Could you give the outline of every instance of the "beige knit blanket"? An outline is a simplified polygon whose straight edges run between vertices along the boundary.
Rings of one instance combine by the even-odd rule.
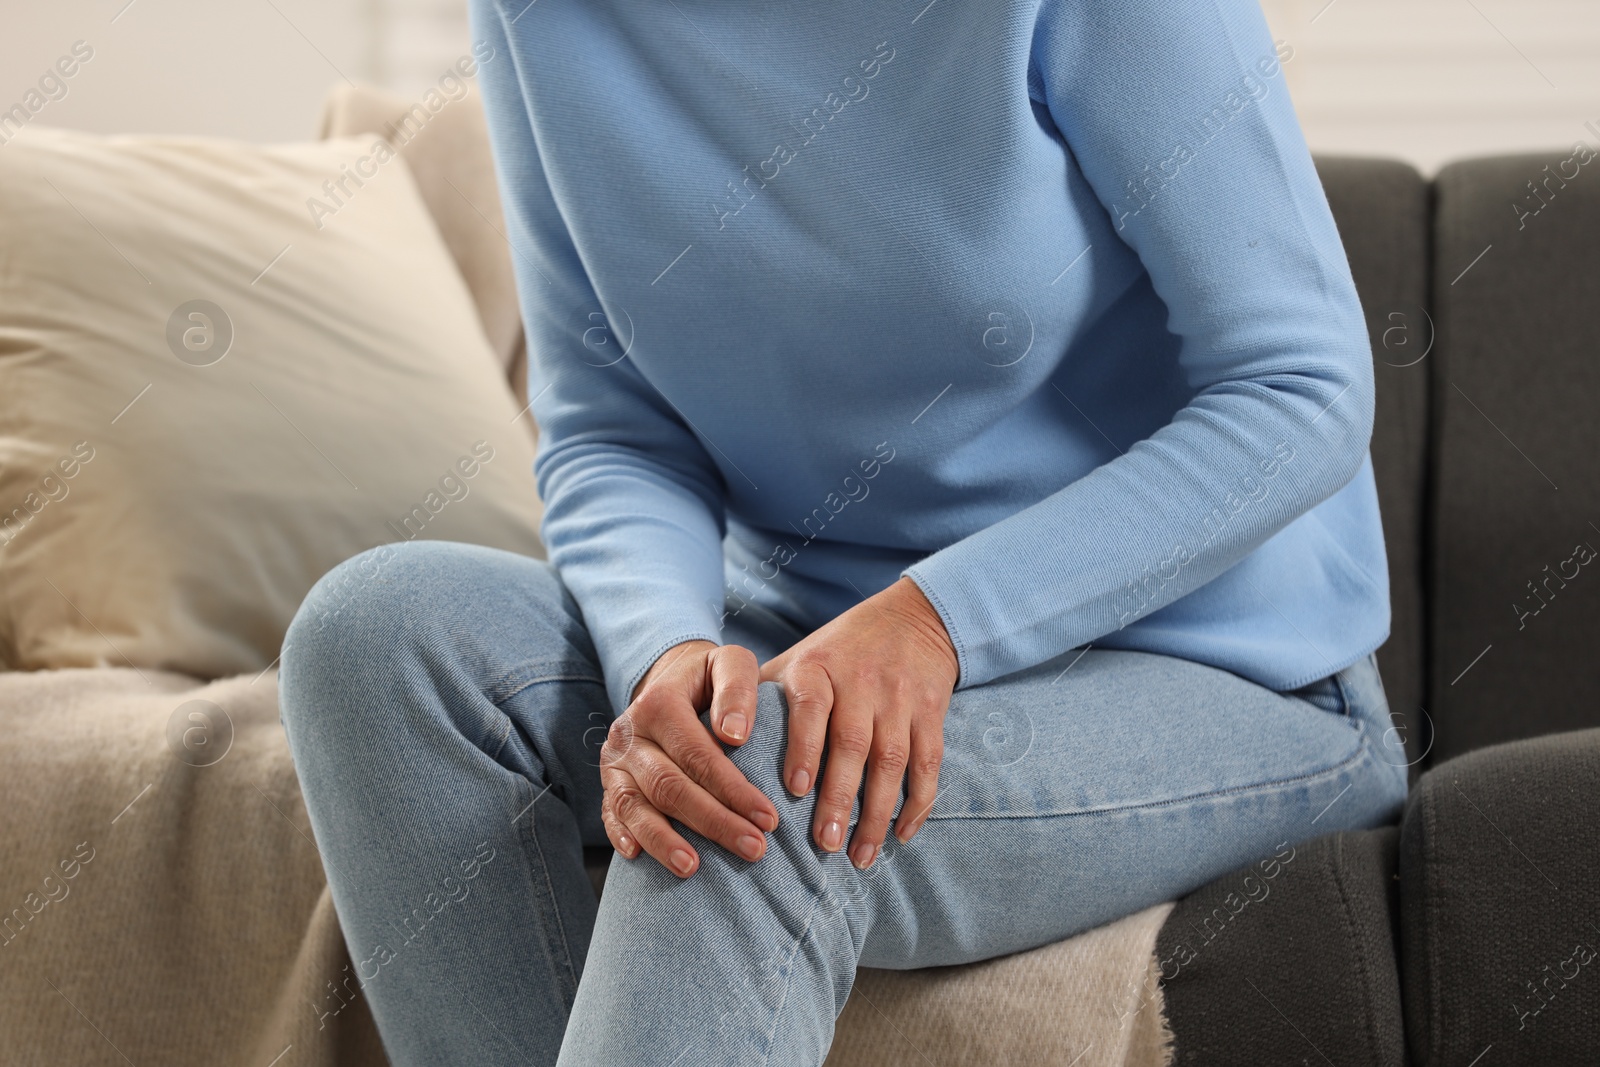
[[[192,1067],[379,1067],[385,1060],[365,1002],[332,993],[348,962],[279,721],[274,673],[206,684],[169,672],[106,668],[0,673],[0,1037],[0,1063]],[[970,966],[911,972],[863,970],[840,1022],[828,1066],[1046,1064],[1056,1067],[1158,1067],[1171,1061],[1154,973],[1154,940],[1170,906],[1165,904],[1052,946]]]

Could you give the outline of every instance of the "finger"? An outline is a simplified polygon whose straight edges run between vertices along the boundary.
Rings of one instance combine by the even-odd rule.
[[[639,850],[639,844],[628,831],[626,826],[614,811],[613,796],[609,789],[603,794],[601,815],[606,834],[613,848],[626,859],[631,860],[637,857]]]
[[[775,657],[762,664],[759,669],[759,682],[781,682],[782,674],[790,658],[791,650],[786,650]]]
[[[849,847],[849,858],[858,869],[865,870],[871,866],[882,847],[904,779],[909,757],[910,737],[910,715],[902,708],[896,708],[888,715],[879,714],[875,724],[866,769],[866,780],[860,816]]]
[[[778,814],[770,799],[744,776],[702,725],[695,707],[686,696],[658,687],[645,694],[628,713],[618,719],[602,752],[602,763],[620,762],[631,770],[634,753],[647,744],[664,752],[674,769],[681,769],[702,789],[711,794],[733,816],[750,820],[760,833],[777,829]]]
[[[730,810],[697,783],[662,750],[651,744],[638,743],[628,769],[653,808],[662,815],[673,818],[744,859],[753,862],[761,858],[766,851],[766,840],[761,830],[746,819]]]
[[[612,790],[614,815],[643,850],[680,878],[688,878],[698,869],[699,857],[695,849],[673,829],[669,821],[653,807],[631,776],[619,771],[618,785]]]
[[[763,833],[777,829],[778,814],[773,802],[743,774],[701,724],[689,707],[683,715],[657,724],[655,741],[668,760],[730,815],[742,821],[747,820]]]
[[[938,780],[943,754],[942,716],[939,720],[919,728],[914,725],[911,735],[907,795],[896,824],[896,836],[903,843],[908,842],[917,832],[930,814],[938,792]]]
[[[873,738],[874,726],[871,707],[856,700],[841,700],[831,711],[827,727],[827,766],[820,788],[814,819],[813,834],[820,847],[827,851],[837,851],[842,845],[853,802],[862,780],[863,771]]]
[[[718,738],[727,744],[742,745],[752,733],[756,714],[758,674],[757,658],[751,650],[736,645],[724,645],[713,650],[708,657],[712,690],[710,713],[711,725]]]
[[[789,713],[789,726],[783,779],[792,796],[805,796],[815,781],[826,737],[827,726],[833,706],[834,694],[830,677],[820,665],[801,660],[786,669],[782,682]]]

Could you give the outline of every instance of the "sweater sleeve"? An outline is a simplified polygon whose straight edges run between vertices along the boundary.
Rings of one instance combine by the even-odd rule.
[[[1138,621],[1217,577],[1358,474],[1368,453],[1375,388],[1368,337],[1347,260],[1284,83],[1282,64],[1256,0],[1203,0],[1175,5],[1134,0],[1044,0],[1035,27],[1028,83],[1038,109],[1045,110],[1105,210],[1117,237],[1137,254],[1167,310],[1167,328],[1180,339],[1179,364],[1194,395],[1166,426],[1066,487],[906,569],[939,612],[957,648],[962,688],[1028,667]]]
[[[620,714],[639,680],[660,655],[674,645],[690,639],[719,640],[723,601],[723,480],[698,439],[660,392],[648,383],[625,354],[632,335],[626,319],[614,323],[592,286],[541,161],[525,79],[508,44],[498,4],[474,2],[471,15],[476,39],[493,47],[493,57],[481,65],[481,83],[527,341],[529,398],[540,428],[534,475],[545,507],[542,532],[550,560],[576,601],[597,651],[611,703]]]

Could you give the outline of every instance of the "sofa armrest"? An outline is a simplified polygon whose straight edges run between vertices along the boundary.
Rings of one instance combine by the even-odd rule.
[[[1415,1065],[1468,1065],[1493,1047],[1483,1066],[1592,1062],[1600,1045],[1600,899],[1600,829],[1594,785],[1600,781],[1600,728],[1496,745],[1445,762],[1424,775],[1410,795],[1403,824],[1400,853],[1402,937],[1400,942],[1407,1037]]]
[[[1392,1067],[1404,1061],[1399,982],[1394,954],[1397,828],[1388,828],[1331,834],[1291,847],[1212,882],[1178,902],[1156,941],[1168,1017],[1179,1067],[1249,1064],[1259,1067],[1330,1063]]]

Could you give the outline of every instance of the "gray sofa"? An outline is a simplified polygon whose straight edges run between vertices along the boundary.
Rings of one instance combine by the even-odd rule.
[[[1218,880],[1178,903],[1158,937],[1166,1011],[1180,1064],[1493,1066],[1600,1063],[1600,890],[1594,882],[1600,847],[1595,788],[1600,781],[1600,576],[1587,573],[1600,545],[1600,360],[1589,319],[1600,295],[1600,183],[1576,167],[1585,151],[1468,160],[1447,166],[1431,181],[1395,162],[1322,157],[1317,163],[1367,312],[1377,372],[1378,408],[1373,446],[1391,570],[1393,629],[1379,655],[1395,729],[1413,769],[1413,789],[1399,827],[1331,835],[1302,846],[1265,895],[1240,896],[1245,870]]]

